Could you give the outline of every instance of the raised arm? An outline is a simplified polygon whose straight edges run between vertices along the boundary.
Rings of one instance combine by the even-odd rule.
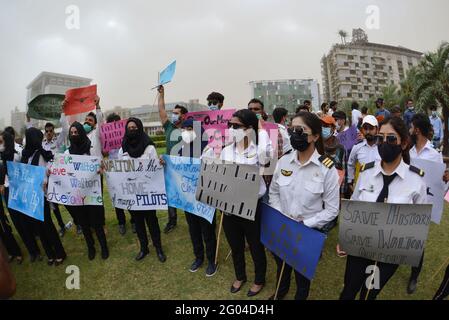
[[[158,102],[158,106],[160,118],[162,125],[165,125],[169,119],[165,108],[165,93],[164,88],[163,86],[159,86],[158,90],[159,94]]]

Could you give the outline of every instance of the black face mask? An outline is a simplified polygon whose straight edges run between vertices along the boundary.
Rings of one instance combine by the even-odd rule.
[[[371,143],[375,141],[376,137],[375,136],[370,134],[366,134],[365,137],[365,138],[367,141],[367,142]]]
[[[128,132],[128,136],[130,139],[134,139],[137,138],[138,134],[138,130],[129,130]]]
[[[308,141],[308,135],[303,133],[304,134],[301,134],[295,133],[291,135],[290,141],[293,149],[294,149],[300,152],[305,152],[303,151],[307,150],[310,144]]]
[[[70,140],[71,143],[76,145],[79,144],[80,140],[80,136],[78,135],[71,135],[69,140]]]
[[[390,163],[396,160],[399,155],[401,154],[402,150],[402,149],[401,145],[399,145],[395,144],[395,145],[387,143],[383,143],[378,145],[378,151],[381,158],[385,163]]]

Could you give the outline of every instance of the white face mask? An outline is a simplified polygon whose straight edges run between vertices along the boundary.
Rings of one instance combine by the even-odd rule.
[[[191,143],[195,140],[196,136],[195,132],[193,131],[183,131],[182,134],[182,139],[186,144],[190,144]]]
[[[5,150],[5,146],[6,145],[2,144],[0,146],[0,153],[3,153]]]
[[[237,143],[241,142],[245,137],[246,135],[244,129],[238,129],[230,128],[229,131],[229,139],[230,137],[231,141],[233,140]]]

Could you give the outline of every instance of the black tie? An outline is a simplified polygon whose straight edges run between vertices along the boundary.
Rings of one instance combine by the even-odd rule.
[[[387,198],[388,200],[389,190],[389,186],[393,180],[394,180],[397,175],[397,173],[394,173],[394,174],[390,176],[386,175],[383,174],[383,180],[384,184],[382,189],[378,197],[376,202],[386,202]]]

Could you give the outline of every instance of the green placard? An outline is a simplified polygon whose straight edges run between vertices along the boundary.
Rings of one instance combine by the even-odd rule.
[[[65,98],[65,95],[53,94],[43,94],[45,95],[40,95],[33,99],[28,105],[28,116],[33,119],[44,120],[59,120],[62,112],[62,107],[61,105]]]

